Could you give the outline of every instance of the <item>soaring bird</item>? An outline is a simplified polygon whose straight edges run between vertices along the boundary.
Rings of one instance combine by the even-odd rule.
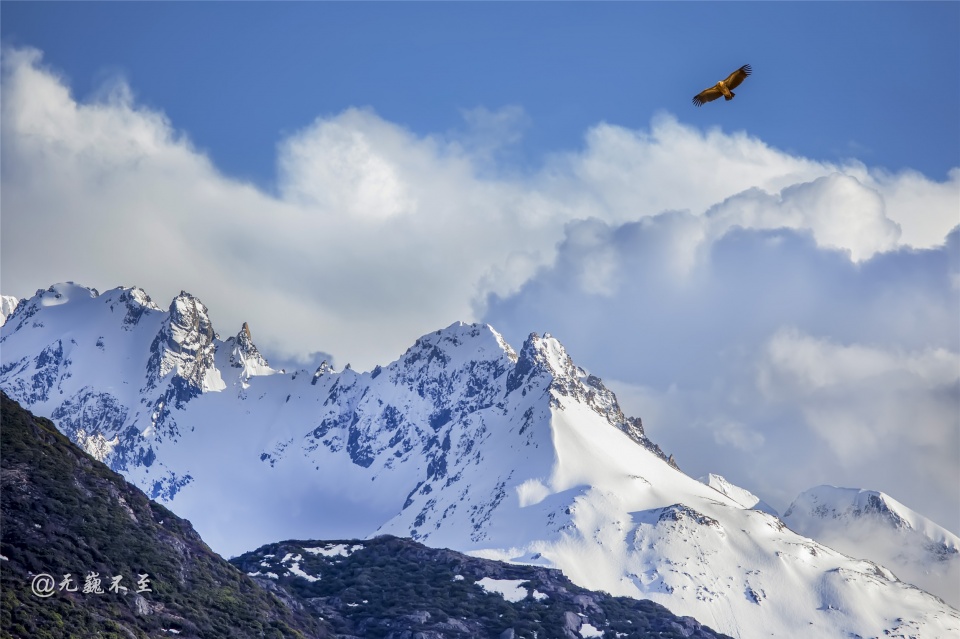
[[[707,102],[715,100],[722,96],[728,101],[732,100],[735,95],[732,90],[740,85],[748,75],[752,72],[750,64],[746,64],[741,67],[732,73],[724,80],[719,81],[716,85],[702,91],[693,98],[693,104],[698,107]]]

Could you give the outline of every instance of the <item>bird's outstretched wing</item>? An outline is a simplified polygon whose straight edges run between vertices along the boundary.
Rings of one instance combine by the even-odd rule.
[[[752,72],[751,66],[747,63],[729,75],[724,81],[727,87],[732,90],[741,84]]]
[[[698,107],[706,103],[717,99],[722,96],[722,92],[715,86],[702,91],[693,98],[693,104]]]

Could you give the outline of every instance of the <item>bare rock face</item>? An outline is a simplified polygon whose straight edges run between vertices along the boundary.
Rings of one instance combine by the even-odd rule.
[[[570,639],[579,639],[579,632],[583,624],[583,623],[580,617],[577,613],[570,611],[564,612],[564,623],[562,629],[564,636]]]
[[[174,392],[171,398],[179,406],[207,390],[221,390],[224,384],[215,366],[215,333],[206,307],[196,298],[183,291],[171,303],[167,318],[150,347],[150,357],[147,367],[147,383],[145,390],[154,389],[169,373],[174,373],[172,384]]]

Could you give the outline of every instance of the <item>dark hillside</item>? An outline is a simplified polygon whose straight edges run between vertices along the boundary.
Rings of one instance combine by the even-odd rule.
[[[677,617],[655,602],[613,596],[580,588],[567,579],[559,570],[480,559],[448,550],[430,548],[409,539],[384,536],[368,540],[290,541],[272,544],[230,560],[266,587],[306,606],[331,624],[338,636],[374,639],[427,639],[485,637],[509,639],[574,639],[599,635],[609,639],[684,638],[705,639],[723,637],[688,617]],[[511,600],[490,590],[505,586]]]
[[[0,424],[0,507],[2,511],[0,636],[4,638],[31,639],[49,638],[244,637],[301,638],[330,636],[322,623],[303,613],[297,614],[209,549],[191,526],[75,446],[47,420],[33,416],[2,393],[2,414]],[[32,592],[31,583],[41,573],[52,576],[53,593],[43,598]],[[96,573],[102,593],[83,592],[89,573]],[[151,592],[136,593],[142,574]],[[114,591],[109,590],[115,576],[122,577]],[[59,589],[65,575],[71,575],[70,583]]]

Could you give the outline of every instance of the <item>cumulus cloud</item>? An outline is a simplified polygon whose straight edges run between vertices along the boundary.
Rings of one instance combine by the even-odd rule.
[[[879,191],[883,194],[888,217],[901,227],[901,244],[918,248],[934,246],[941,241],[945,230],[954,226],[960,222],[960,168],[953,168],[949,173],[949,181],[935,182],[914,171],[907,171],[897,174],[888,174],[882,171],[873,173]]]
[[[662,112],[642,131],[600,123],[585,132],[583,145],[517,171],[509,163],[528,120],[520,107],[467,110],[462,130],[421,135],[363,108],[325,115],[279,142],[277,190],[271,193],[223,174],[161,113],[138,104],[130,86],[118,79],[81,102],[35,49],[3,49],[0,186],[3,293],[25,296],[56,281],[71,280],[101,289],[136,283],[162,303],[184,288],[205,301],[220,332],[232,335],[247,320],[261,349],[292,360],[319,351],[362,370],[394,359],[419,336],[456,320],[488,320],[517,344],[533,329],[557,334],[580,364],[609,379],[639,411],[653,436],[694,473],[721,472],[770,501],[786,502],[812,483],[842,481],[886,491],[914,508],[926,482],[930,502],[957,504],[956,446],[931,450],[929,443],[946,434],[944,411],[956,398],[956,382],[942,371],[957,360],[959,252],[956,227],[960,200],[960,168],[940,183],[913,172],[885,173],[853,161],[839,165],[793,156],[743,132],[702,131]],[[917,438],[900,437],[895,423],[913,416]],[[942,523],[956,530],[956,512],[934,507]],[[890,397],[869,407],[872,387]],[[910,465],[894,463],[893,441]],[[863,474],[868,467],[890,469],[889,474]],[[844,424],[837,435],[826,423]]]
[[[802,334],[793,329],[782,329],[771,337],[762,356],[758,374],[758,387],[768,401],[795,403],[811,428],[827,442],[839,458],[848,459],[860,454],[868,458],[882,448],[899,449],[904,440],[931,449],[951,440],[960,425],[956,411],[960,378],[958,353],[944,348],[929,348],[922,351],[904,351],[856,344],[844,345]]]
[[[819,246],[847,250],[854,261],[860,261],[880,252],[896,249],[901,232],[900,226],[886,216],[883,199],[878,192],[865,186],[854,177],[838,173],[786,187],[778,194],[770,194],[755,188],[742,192],[709,209],[706,216],[712,218],[714,234],[721,234],[731,227],[740,226],[747,228],[788,228],[809,230]]]
[[[350,110],[336,120],[321,120],[298,135],[285,141],[280,151],[280,188],[283,198],[331,215],[372,220],[378,222],[395,215],[414,212],[417,204],[402,173],[406,170],[416,169],[403,161],[413,155],[409,149],[416,146],[416,141],[404,131],[385,122],[368,112]],[[429,163],[430,150],[417,149],[420,163]]]
[[[916,506],[938,513],[945,526],[957,528],[957,506],[960,501],[958,458],[960,439],[960,353],[941,347],[915,351],[861,344],[841,344],[829,339],[818,338],[787,328],[773,334],[760,356],[758,366],[758,389],[763,400],[783,406],[824,443],[848,477],[870,477],[876,482],[890,482],[899,491],[909,490]]]
[[[399,355],[418,336],[458,319],[473,319],[477,290],[507,292],[546,259],[558,234],[549,232],[557,216],[545,206],[522,206],[527,195],[518,184],[482,180],[462,140],[417,136],[367,110],[354,109],[318,120],[279,144],[277,196],[220,174],[163,115],[135,105],[129,90],[111,92],[113,98],[89,103],[76,102],[63,79],[42,66],[40,53],[32,50],[3,51],[3,288],[23,297],[46,283],[69,279],[100,288],[136,283],[161,300],[172,298],[182,287],[205,301],[221,330],[231,332],[248,320],[258,341],[285,356],[311,351],[333,352],[341,362],[365,369]],[[33,259],[39,248],[46,259]]]

